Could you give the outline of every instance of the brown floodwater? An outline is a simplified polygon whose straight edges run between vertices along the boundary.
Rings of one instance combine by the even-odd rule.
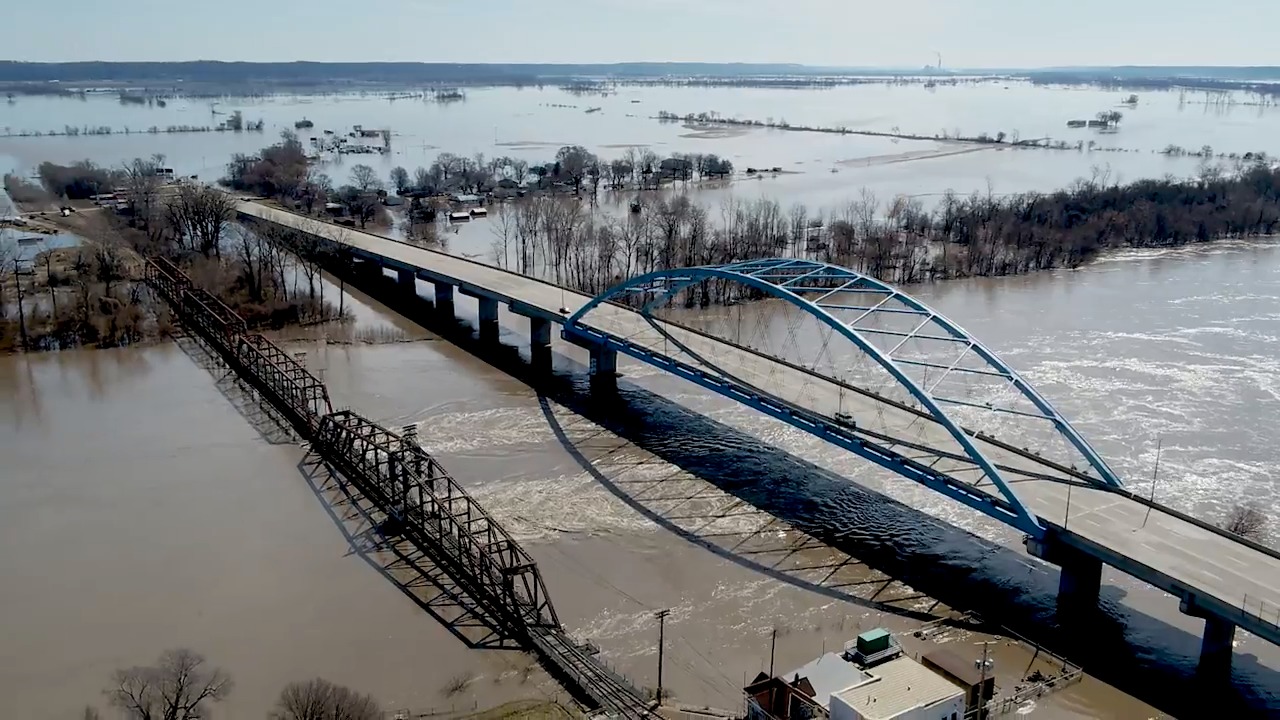
[[[335,405],[355,407],[391,427],[417,423],[423,442],[536,557],[564,625],[643,686],[656,682],[656,609],[668,608],[665,682],[680,702],[737,708],[743,681],[768,666],[770,634],[778,629],[775,669],[786,671],[874,626],[898,629],[912,654],[940,645],[974,656],[984,635],[956,628],[921,642],[907,632],[959,605],[1022,628],[1050,614],[1056,575],[1024,556],[1013,533],[787,428],[639,365],[627,363],[620,402],[601,408],[571,378],[538,392],[496,366],[428,333],[415,342],[375,345],[297,341],[293,346],[330,386]],[[151,661],[165,647],[192,646],[235,675],[238,686],[217,717],[262,717],[283,683],[318,675],[373,693],[389,706],[426,710],[556,694],[556,687],[518,652],[469,648],[376,569],[388,554],[368,551],[371,534],[304,461],[305,452],[266,421],[235,384],[186,344],[0,358],[0,717],[65,718],[101,698],[113,668]],[[1197,250],[1124,256],[1080,271],[922,287],[920,293],[1004,354],[1067,413],[1125,477],[1148,471],[1154,431],[1165,439],[1158,499],[1191,511],[1214,513],[1244,493],[1274,506],[1277,487],[1267,476],[1280,443],[1268,422],[1280,402],[1271,371],[1280,312],[1276,248],[1263,244],[1226,244]],[[1200,622],[1179,615],[1175,599],[1113,573],[1104,592],[1105,618],[1090,632],[1098,648],[1071,647],[1090,672],[1165,707],[1193,671]],[[1259,714],[1280,695],[1276,648],[1241,635],[1232,687],[1216,700],[1240,716]],[[1146,718],[1159,712],[1092,677],[1022,709],[1046,718]],[[1031,666],[1032,651],[1002,642],[993,649],[999,683],[1008,688]],[[403,326],[371,301],[351,298],[361,323]],[[557,342],[557,369],[565,376],[581,370],[582,356]],[[527,328],[504,314],[504,341],[517,345]],[[445,688],[459,677],[470,681],[460,693]]]

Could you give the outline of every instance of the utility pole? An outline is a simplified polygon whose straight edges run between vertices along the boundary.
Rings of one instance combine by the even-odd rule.
[[[56,327],[58,315],[56,297],[56,289],[52,283],[51,252],[46,251],[45,255],[46,263],[46,283],[49,289],[52,306],[52,315],[54,326]]]
[[[1160,460],[1161,452],[1161,445],[1162,439],[1158,438],[1157,447],[1157,452],[1153,472],[1153,476],[1150,496],[1149,501],[1142,525],[1144,529],[1150,514],[1152,505],[1154,504],[1154,495]]]
[[[770,654],[769,674],[770,678],[774,677],[774,664],[776,644],[777,630],[776,625],[772,630]]]
[[[24,297],[20,273],[19,259],[15,257],[13,262],[14,268],[14,278],[17,294],[19,317],[19,325],[22,347],[24,351],[30,351],[29,341],[25,322]]]
[[[986,715],[985,711],[986,701],[986,687],[988,656],[989,645],[993,644],[994,641],[983,641],[975,644],[981,645],[983,649],[983,653],[980,665],[980,680],[978,696],[978,707],[977,720],[985,720]]]
[[[655,616],[659,621],[658,667],[657,682],[657,698],[659,705],[661,705],[663,694],[663,664],[664,642],[665,620],[671,610],[668,609],[655,611]]]

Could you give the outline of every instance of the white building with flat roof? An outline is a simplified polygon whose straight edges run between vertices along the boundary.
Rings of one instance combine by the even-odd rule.
[[[855,684],[830,694],[829,712],[830,720],[961,720],[965,712],[965,696],[962,688],[911,658],[904,656],[861,671],[867,678]]]

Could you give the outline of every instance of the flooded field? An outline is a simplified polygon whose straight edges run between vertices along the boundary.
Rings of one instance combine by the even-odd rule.
[[[169,100],[165,108],[122,104],[110,93],[75,99],[20,97],[0,108],[0,130],[7,134],[104,126],[134,134],[67,137],[0,137],[0,169],[27,173],[45,159],[65,163],[87,158],[107,166],[160,152],[180,175],[221,176],[232,153],[252,153],[304,118],[315,126],[299,132],[304,141],[329,129],[344,135],[356,125],[393,131],[391,154],[338,157],[327,172],[338,180],[356,163],[372,164],[385,177],[393,166],[428,166],[438,153],[508,155],[534,161],[549,161],[560,146],[578,143],[605,158],[621,156],[628,148],[649,148],[663,156],[683,152],[714,153],[732,160],[740,172],[748,167],[780,167],[797,175],[737,185],[746,194],[764,193],[786,204],[803,201],[816,209],[844,203],[865,186],[887,198],[897,194],[928,196],[946,192],[1050,190],[1090,175],[1095,165],[1125,179],[1194,174],[1198,158],[1172,158],[1156,153],[1171,144],[1197,150],[1206,144],[1223,153],[1262,151],[1280,155],[1280,108],[1249,105],[1253,98],[1240,92],[1224,99],[1195,92],[1145,92],[1136,107],[1122,106],[1125,118],[1116,134],[1066,128],[1066,121],[1117,108],[1124,93],[1087,88],[1049,88],[999,81],[936,87],[876,84],[807,90],[622,87],[613,95],[574,94],[553,88],[467,88],[465,101],[451,103],[355,95]],[[1097,142],[1097,152],[991,150],[958,154],[954,144],[851,135],[832,135],[741,127],[708,129],[654,120],[659,111],[686,113],[716,112],[722,117],[939,137],[1004,133],[1011,137]],[[215,126],[239,110],[247,121],[263,120],[263,132],[146,133],[151,126]]]

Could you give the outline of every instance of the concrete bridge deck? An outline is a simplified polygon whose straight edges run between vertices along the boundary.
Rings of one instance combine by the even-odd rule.
[[[1063,567],[1063,594],[1096,600],[1103,562],[1179,597],[1184,612],[1207,620],[1202,661],[1229,664],[1233,632],[1237,626],[1280,645],[1280,554],[1236,537],[1176,511],[1123,493],[1081,483],[1071,471],[994,440],[978,438],[984,452],[1016,485],[1019,494],[1047,530],[1045,538],[1027,540],[1031,553]],[[980,470],[967,458],[954,455],[950,436],[928,416],[865,394],[853,394],[836,383],[751,350],[614,305],[601,305],[583,318],[583,325],[609,342],[612,349],[689,371],[677,374],[731,396],[758,392],[779,409],[768,413],[853,450],[864,441],[901,454],[975,492],[989,492]],[[343,246],[355,255],[398,272],[402,281],[420,278],[435,284],[437,304],[452,303],[453,289],[480,299],[481,336],[489,323],[496,338],[497,302],[530,319],[533,344],[549,345],[549,324],[559,324],[593,298],[534,279],[454,256],[245,201],[237,207],[242,216],[275,223]],[[858,420],[859,430],[849,430],[833,419],[838,407]],[[874,427],[862,428],[862,419],[875,417]],[[700,367],[688,357],[710,359]],[[725,377],[733,387],[726,393],[723,387]]]

